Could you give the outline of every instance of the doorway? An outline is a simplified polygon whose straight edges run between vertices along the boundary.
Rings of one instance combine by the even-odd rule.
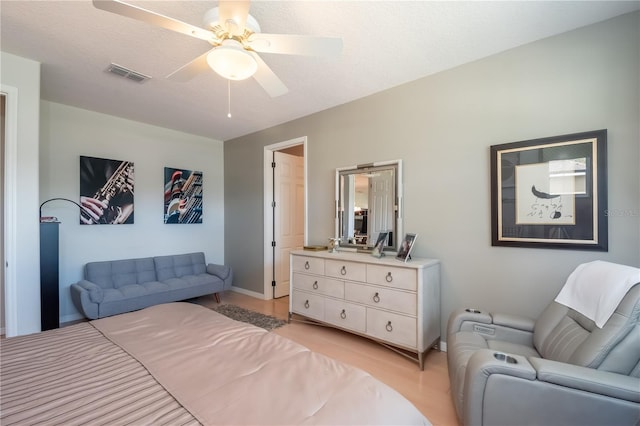
[[[290,250],[301,249],[307,242],[307,170],[306,137],[302,137],[267,146],[264,150],[264,271],[264,300],[287,296],[289,292],[290,266],[289,261]]]
[[[0,206],[1,211],[0,218],[2,233],[3,245],[0,251],[2,268],[2,314],[4,334],[9,338],[17,335],[18,322],[17,309],[17,283],[15,261],[14,257],[17,250],[16,226],[17,208],[16,196],[17,192],[17,136],[18,88],[0,84],[0,96],[3,103],[1,136],[2,140],[2,169],[1,173],[2,187]]]
[[[0,239],[5,242],[4,229],[4,185],[5,181],[4,177],[5,169],[4,165],[5,153],[5,134],[6,98],[5,94],[0,92],[0,163],[1,167],[0,180]],[[5,279],[5,275],[3,272],[0,277],[0,335],[5,335],[5,311],[4,307]],[[2,265],[6,265],[5,258],[5,248],[3,243],[0,249],[0,261]]]

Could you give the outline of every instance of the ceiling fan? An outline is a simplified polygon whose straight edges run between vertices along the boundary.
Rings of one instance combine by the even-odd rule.
[[[228,80],[243,80],[252,76],[271,97],[281,96],[289,91],[284,84],[257,53],[268,53],[317,56],[329,56],[341,54],[342,48],[342,39],[338,37],[322,37],[281,34],[265,34],[260,32],[260,27],[256,19],[249,14],[250,1],[236,1],[220,0],[219,5],[206,12],[204,16],[204,29],[118,0],[93,0],[93,4],[97,8],[184,34],[209,42],[214,47],[172,73],[167,78],[179,81],[187,81],[202,72],[211,69]]]

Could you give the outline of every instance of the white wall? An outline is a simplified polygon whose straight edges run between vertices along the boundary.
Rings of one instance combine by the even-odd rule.
[[[69,286],[82,278],[83,266],[86,262],[204,251],[207,263],[224,263],[223,154],[223,142],[46,101],[41,102],[40,197],[41,202],[54,197],[63,197],[79,202],[79,157],[84,156],[133,161],[135,170],[135,223],[130,225],[79,225],[79,208],[71,203],[52,201],[44,206],[42,215],[58,217],[62,222],[60,226],[60,307],[61,322],[80,317],[70,298]],[[203,171],[204,208],[202,224],[163,224],[164,167]]]
[[[5,197],[13,202],[6,205],[7,217],[13,217],[13,228],[5,231],[5,237],[14,240],[5,255],[8,263],[7,274],[12,280],[6,282],[7,307],[6,312],[7,328],[6,333],[8,337],[40,331],[39,238],[38,202],[39,182],[38,150],[39,146],[40,63],[3,52],[0,52],[0,82],[3,87],[10,87],[17,97],[17,111],[7,109],[8,125],[11,125],[11,115],[17,113],[16,127],[17,143],[16,150],[10,159],[6,157],[6,161],[13,161],[14,183],[11,188],[6,188]],[[13,102],[8,98],[8,108]]]
[[[640,267],[640,130],[638,119],[640,115],[640,13],[636,12],[543,40],[452,69],[347,104],[230,141],[225,141],[225,201],[227,234],[239,237],[225,241],[226,262],[231,266],[249,265],[235,275],[235,285],[260,293],[262,245],[245,246],[246,239],[262,234],[261,162],[264,145],[305,135],[308,139],[309,244],[325,244],[334,231],[334,181],[335,167],[403,158],[405,231],[418,233],[414,256],[436,258],[442,261],[442,325],[443,339],[448,315],[454,309],[467,306],[536,317],[561,288],[569,273],[579,264],[596,258]],[[609,252],[491,247],[490,216],[490,145],[608,128],[608,160]]]

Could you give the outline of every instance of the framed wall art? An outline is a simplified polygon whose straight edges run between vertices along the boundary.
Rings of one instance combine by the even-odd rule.
[[[203,172],[165,167],[164,170],[164,224],[198,224],[202,223],[203,206]]]
[[[80,224],[86,225],[105,224],[134,224],[134,163],[129,161],[113,160],[84,156],[80,156],[80,202],[81,208]]]
[[[492,246],[533,247],[608,251],[607,210],[607,155],[606,151],[607,133],[606,129],[491,146],[491,212]]]

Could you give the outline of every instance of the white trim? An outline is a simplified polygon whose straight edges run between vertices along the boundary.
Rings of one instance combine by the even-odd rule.
[[[3,266],[5,282],[4,297],[4,308],[6,337],[12,337],[17,335],[18,324],[17,295],[17,282],[14,256],[17,252],[16,219],[18,214],[17,207],[17,157],[18,139],[17,135],[18,121],[18,88],[0,84],[0,92],[6,95],[5,116],[4,188],[4,256],[6,262]]]
[[[271,204],[273,198],[272,171],[273,152],[299,145],[303,145],[304,179],[304,244],[306,245],[308,241],[308,180],[307,182],[308,172],[307,136],[297,138],[265,146],[264,149],[264,210],[264,300],[269,300],[273,299],[271,282],[273,274],[273,265],[271,241],[273,233],[273,226],[271,214],[272,209]]]

